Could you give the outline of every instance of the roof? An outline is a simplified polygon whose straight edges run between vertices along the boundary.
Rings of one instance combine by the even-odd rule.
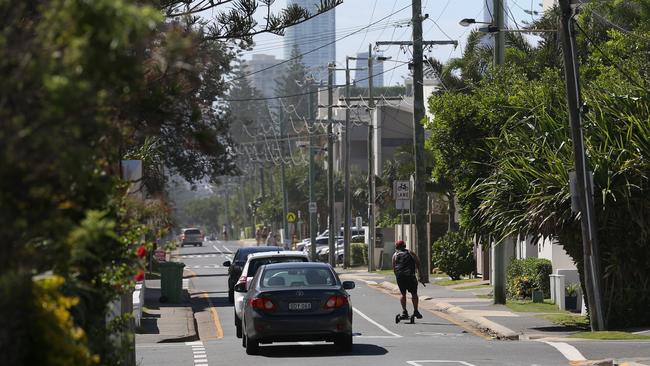
[[[268,264],[264,267],[267,269],[272,269],[293,268],[327,268],[331,269],[331,267],[328,263],[320,262],[283,262],[281,263]]]
[[[243,247],[239,249],[240,253],[245,254],[260,252],[279,251],[283,250],[283,249],[277,246],[255,246],[251,247]]]
[[[252,253],[248,256],[249,260],[251,259],[260,258],[266,258],[280,256],[285,256],[308,257],[307,253],[300,251],[294,251],[281,250],[277,251],[272,251]]]

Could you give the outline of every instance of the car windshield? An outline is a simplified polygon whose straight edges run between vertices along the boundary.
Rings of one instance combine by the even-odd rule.
[[[250,277],[254,276],[257,270],[260,266],[274,263],[295,262],[308,262],[307,258],[303,257],[283,257],[279,256],[277,257],[273,257],[263,258],[251,260],[248,267],[247,276]]]
[[[275,269],[269,269],[264,272],[260,287],[267,288],[292,286],[309,287],[328,286],[335,285],[336,281],[332,273],[329,269],[325,268],[279,268]]]

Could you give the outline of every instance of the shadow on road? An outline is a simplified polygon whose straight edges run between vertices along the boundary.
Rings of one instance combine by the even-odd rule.
[[[379,346],[371,344],[361,344],[355,343],[351,352],[343,353],[333,344],[301,345],[261,345],[259,349],[259,355],[262,356],[276,358],[288,358],[311,357],[339,357],[343,355],[350,356],[379,356],[387,354],[388,350]]]
[[[228,276],[228,273],[212,273],[208,274],[202,274],[184,275],[183,278],[185,279],[189,278],[202,277],[223,277]]]
[[[200,259],[202,258],[190,257],[188,256],[205,255],[229,255],[233,254],[233,253],[221,251],[212,251],[210,252],[188,252],[175,256],[176,258],[185,259]]]

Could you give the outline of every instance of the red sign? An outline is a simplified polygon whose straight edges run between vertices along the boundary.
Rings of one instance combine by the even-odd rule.
[[[154,257],[157,261],[162,262],[166,261],[166,254],[165,250],[161,249],[156,249],[154,252]]]

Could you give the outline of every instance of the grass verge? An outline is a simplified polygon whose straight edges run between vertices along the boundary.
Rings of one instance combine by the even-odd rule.
[[[619,331],[602,331],[592,332],[586,331],[584,332],[580,332],[570,335],[569,338],[576,338],[598,340],[650,340],[650,336]]]
[[[589,320],[586,316],[569,314],[570,313],[558,313],[554,314],[540,314],[536,316],[546,320],[550,321],[555,324],[564,326],[569,327],[573,327],[577,328],[588,329],[589,325]]]
[[[480,289],[491,288],[492,286],[488,284],[484,284],[480,285],[474,285],[458,287],[454,288],[456,290],[463,290]]]
[[[469,283],[481,281],[481,279],[475,278],[465,278],[467,279],[453,280],[437,280],[432,282],[434,283],[443,286],[457,285],[458,284]]]
[[[510,309],[515,312],[524,312],[547,313],[566,313],[558,309],[556,305],[552,303],[549,299],[545,299],[543,303],[535,303],[529,300],[507,300],[506,305]]]

